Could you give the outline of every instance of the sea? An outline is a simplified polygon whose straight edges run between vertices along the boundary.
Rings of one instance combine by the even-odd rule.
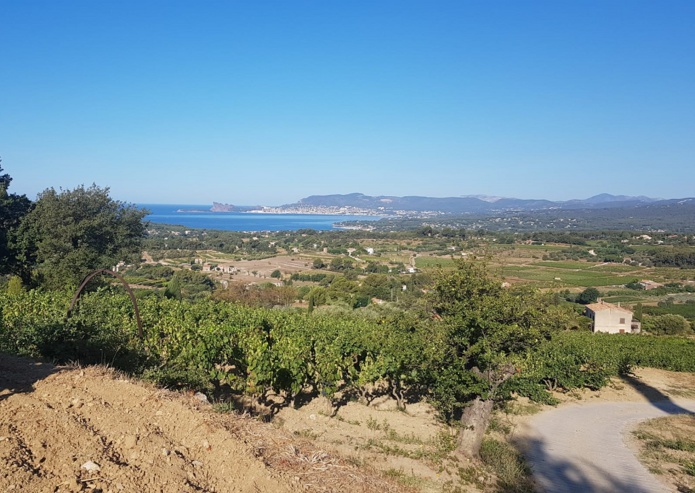
[[[211,205],[169,204],[136,204],[137,207],[146,209],[151,212],[144,219],[153,223],[158,223],[184,226],[190,228],[216,230],[239,231],[294,231],[300,229],[328,230],[339,229],[334,223],[349,221],[358,221],[380,220],[381,216],[373,216],[302,214],[237,213],[210,212]]]

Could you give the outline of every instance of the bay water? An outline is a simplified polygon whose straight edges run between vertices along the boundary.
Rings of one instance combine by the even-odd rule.
[[[283,214],[232,212],[210,212],[211,205],[169,204],[136,204],[137,207],[146,209],[151,212],[144,219],[153,223],[179,225],[190,228],[235,231],[295,231],[299,229],[329,230],[336,229],[334,224],[338,222],[361,220],[379,220],[379,216],[328,215],[314,214]]]

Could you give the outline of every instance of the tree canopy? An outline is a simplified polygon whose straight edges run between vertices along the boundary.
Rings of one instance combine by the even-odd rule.
[[[0,161],[0,275],[4,274],[15,273],[19,270],[19,264],[17,260],[17,251],[14,242],[14,236],[22,218],[28,213],[31,208],[31,201],[24,195],[10,194],[8,191],[12,179],[9,174],[1,174],[3,170]]]
[[[593,287],[588,287],[579,294],[576,299],[577,303],[586,304],[590,304],[596,302],[600,296],[600,293],[597,288]]]
[[[463,426],[459,441],[459,451],[470,456],[477,456],[488,421],[494,400],[498,398],[501,385],[514,376],[521,367],[526,356],[550,336],[550,330],[557,326],[554,310],[537,292],[529,290],[516,291],[503,288],[501,281],[489,274],[484,263],[473,261],[458,261],[456,270],[439,274],[430,296],[430,303],[440,324],[435,324],[434,340],[439,340],[444,351],[437,366],[444,369],[435,375],[432,388],[434,400],[445,415],[451,416],[462,411]]]
[[[45,285],[50,288],[59,288],[66,285],[76,286],[86,274],[95,269],[110,268],[120,261],[131,262],[139,258],[145,227],[143,221],[146,211],[110,198],[108,189],[93,185],[88,188],[81,186],[71,190],[60,191],[50,188],[40,194],[34,208],[23,219],[18,233],[21,258],[25,265],[35,268]]]
[[[655,315],[645,316],[643,321],[642,328],[647,331],[659,335],[686,335],[692,333],[692,329],[687,319],[680,315],[676,314],[664,314],[662,315]]]

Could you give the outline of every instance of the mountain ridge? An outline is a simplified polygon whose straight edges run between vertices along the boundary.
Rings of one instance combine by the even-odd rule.
[[[453,197],[401,196],[371,196],[356,192],[346,194],[312,195],[301,199],[297,202],[280,206],[284,208],[330,207],[345,208],[355,208],[386,212],[437,212],[449,214],[544,210],[549,209],[577,209],[630,207],[686,199],[659,199],[642,196],[614,195],[603,193],[584,199],[575,199],[564,201],[553,201],[546,199],[523,199],[493,196],[473,195]]]

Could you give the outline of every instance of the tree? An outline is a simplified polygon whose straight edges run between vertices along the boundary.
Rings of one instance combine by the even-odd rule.
[[[680,315],[674,314],[663,314],[665,315],[645,316],[641,327],[646,331],[659,335],[684,335],[692,333],[692,329],[687,319]]]
[[[141,244],[145,231],[143,219],[147,211],[109,198],[109,189],[93,185],[88,188],[81,186],[73,190],[57,191],[51,187],[40,194],[33,210],[22,219],[18,234],[18,241],[22,248],[24,262],[37,270],[46,286],[50,288],[60,288],[67,285],[76,286],[90,271],[102,268],[110,268],[120,261],[131,262],[138,260],[141,252]]]
[[[340,257],[336,257],[331,260],[330,266],[330,270],[337,271],[344,271],[353,269],[353,260],[348,258]]]
[[[578,295],[576,299],[577,303],[584,304],[595,303],[598,299],[601,293],[594,287],[587,288]]]
[[[345,276],[336,276],[327,289],[326,294],[327,298],[332,301],[344,301],[350,305],[354,305],[355,297],[359,290],[359,284],[355,281],[349,279]]]
[[[175,272],[171,279],[168,283],[165,292],[165,296],[177,299],[197,300],[207,298],[213,291],[215,287],[215,282],[205,274],[191,270],[184,269]]]
[[[271,279],[272,278],[280,279],[282,276],[281,270],[277,269],[270,274]]]
[[[168,282],[164,292],[164,296],[168,298],[181,300],[182,296],[180,278],[174,275]]]
[[[312,266],[315,269],[322,269],[326,267],[326,265],[321,258],[318,258],[314,259]]]
[[[369,274],[363,281],[360,290],[363,294],[371,298],[375,297],[384,300],[393,301],[392,296],[396,289],[400,290],[400,283],[397,279],[391,278],[385,275],[377,274]]]
[[[318,286],[312,288],[308,294],[307,298],[309,305],[309,312],[313,311],[314,308],[327,303],[327,298],[326,289]]]
[[[643,317],[643,306],[641,302],[638,302],[633,308],[634,312],[633,317],[637,320],[641,322]]]
[[[13,240],[21,220],[31,210],[31,202],[25,195],[9,194],[8,191],[12,179],[9,174],[0,174],[0,271],[0,275],[13,273],[22,274],[21,265],[18,260],[18,252]],[[3,169],[0,162],[0,173],[2,173]]]
[[[458,451],[470,457],[477,456],[489,421],[494,402],[501,397],[501,386],[515,375],[526,357],[547,338],[555,316],[538,292],[527,290],[516,292],[502,288],[501,281],[489,275],[484,264],[473,261],[458,261],[456,270],[439,274],[429,298],[437,320],[433,325],[432,342],[441,344],[441,360],[434,365],[433,386],[433,398],[443,412],[450,417],[463,408],[461,416],[462,428],[459,436]]]

